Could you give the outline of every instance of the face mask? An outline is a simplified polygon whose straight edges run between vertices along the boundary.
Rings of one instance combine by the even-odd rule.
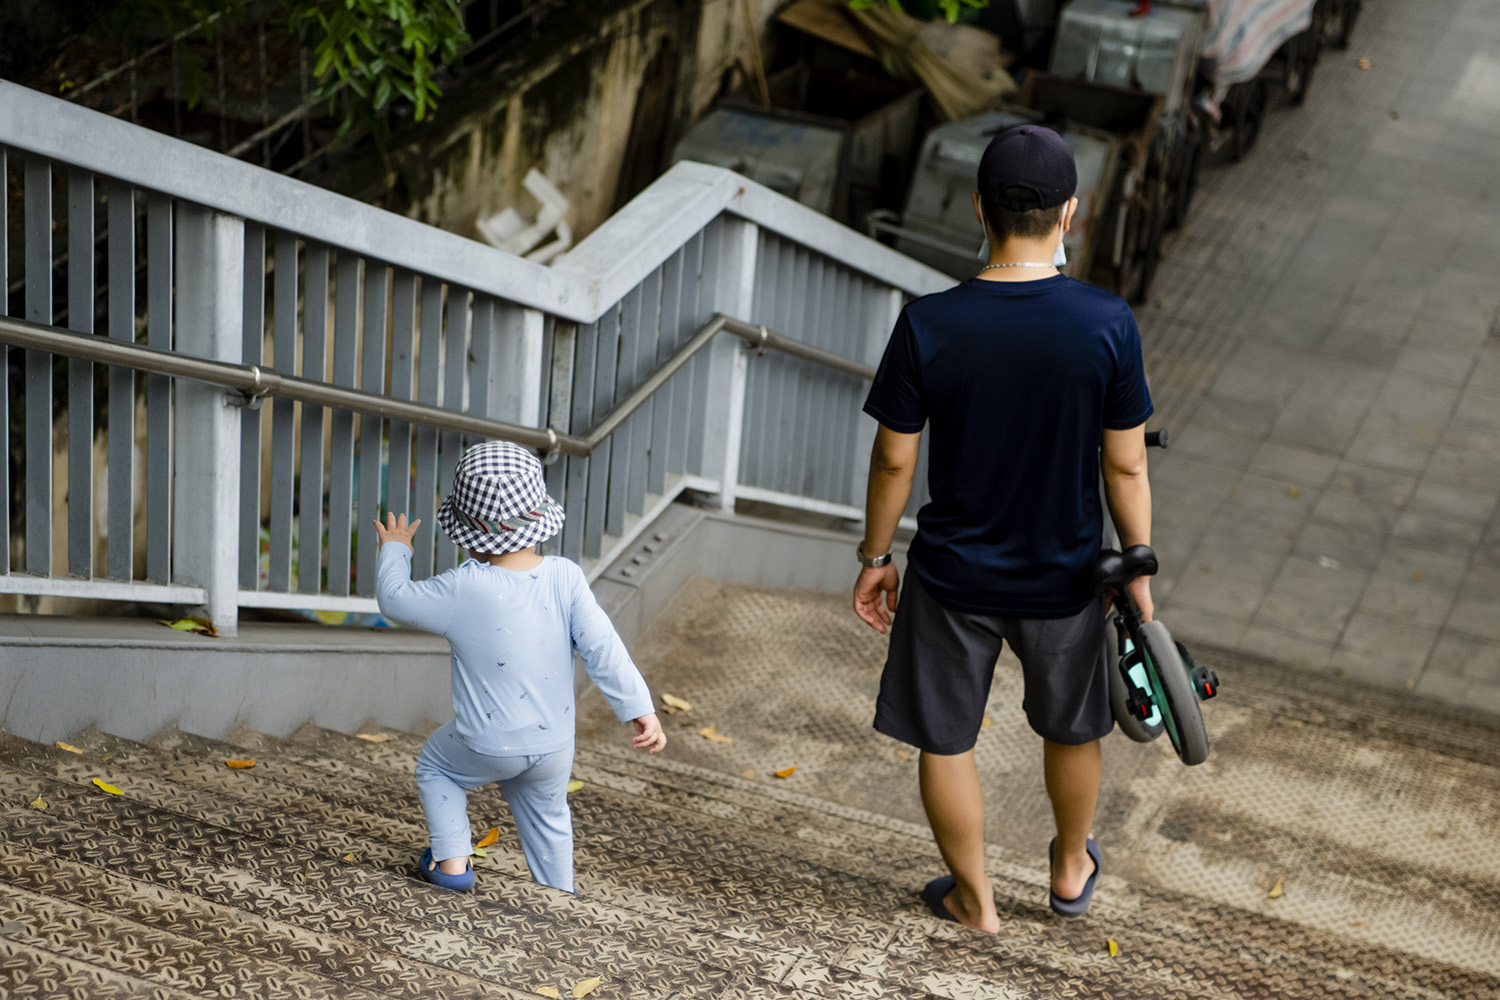
[[[1063,241],[1060,239],[1051,263],[1060,269],[1066,265],[1067,259]]]

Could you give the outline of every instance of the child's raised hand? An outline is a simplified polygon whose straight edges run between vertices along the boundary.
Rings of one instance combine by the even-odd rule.
[[[666,744],[667,738],[655,713],[651,713],[633,720],[636,734],[632,742],[634,748],[647,750],[653,754],[660,752]]]
[[[373,522],[377,534],[378,542],[381,546],[389,541],[397,541],[405,544],[414,551],[412,540],[422,521],[418,519],[408,524],[404,513],[398,515],[388,511],[384,525],[378,518]]]

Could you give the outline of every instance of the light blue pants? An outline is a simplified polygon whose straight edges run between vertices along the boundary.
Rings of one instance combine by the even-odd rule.
[[[430,735],[417,760],[416,775],[419,796],[426,816],[434,860],[440,861],[472,854],[471,828],[466,806],[466,790],[498,781],[517,826],[521,845],[535,882],[573,892],[573,833],[566,789],[571,773],[573,746],[544,755],[516,756],[492,756],[472,751],[459,736],[455,722],[449,722]]]

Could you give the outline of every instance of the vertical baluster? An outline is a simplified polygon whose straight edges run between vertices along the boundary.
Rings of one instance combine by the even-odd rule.
[[[371,524],[380,515],[381,499],[380,495],[383,421],[378,416],[362,415],[359,419],[357,524],[359,544],[356,556],[356,592],[362,596],[373,596],[375,591],[378,550],[378,541]],[[365,260],[362,320],[360,389],[368,393],[383,394],[385,390],[384,368],[386,352],[388,269],[378,262]]]
[[[172,456],[174,432],[172,417],[171,379],[167,376],[147,375],[145,379],[147,400],[147,465],[146,514],[147,580],[165,583],[170,581],[172,504]],[[169,196],[153,192],[148,195],[147,214],[147,344],[154,349],[168,351],[173,349],[172,305],[174,260],[173,203]]]
[[[569,433],[578,437],[586,434],[593,421],[595,369],[598,358],[600,338],[599,322],[577,328],[571,387]],[[575,561],[583,559],[589,506],[589,485],[591,481],[591,464],[603,462],[607,453],[601,449],[589,457],[571,457],[567,460],[566,501],[568,516],[568,529],[563,540],[563,555]]]
[[[777,455],[767,452],[767,444],[775,419],[774,400],[779,374],[778,359],[771,353],[751,358],[747,372],[740,475],[740,482],[762,487],[769,485]],[[792,264],[790,249],[774,234],[761,230],[756,281],[752,299],[751,320],[785,333],[784,314],[789,305],[782,300],[790,290],[789,270]]]
[[[567,432],[571,425],[573,373],[578,332],[577,324],[549,319],[544,326],[545,355],[543,368],[548,378],[542,393],[543,405],[538,414],[540,424]],[[567,493],[570,459],[558,456],[543,468],[549,495],[570,510],[571,502]],[[543,544],[547,553],[566,551],[567,540],[573,532],[573,522],[566,518],[560,536]]]
[[[335,407],[331,412],[330,435],[327,569],[327,594],[346,597],[351,591],[351,537],[353,530],[353,501],[354,413],[348,410]],[[337,256],[335,284],[333,384],[349,388],[356,387],[359,344],[360,258],[352,252],[340,251]]]
[[[93,449],[94,427],[93,392],[93,363],[72,357],[68,366],[68,566],[69,575],[88,578],[93,576]],[[68,278],[69,329],[89,335],[94,333],[94,185],[92,173],[71,167],[68,180],[69,219],[68,226],[69,263]]]
[[[694,306],[688,313],[694,317],[694,329],[706,321],[709,313],[718,310],[718,297],[725,252],[724,223],[721,216],[704,229],[698,277],[692,288]],[[692,407],[688,438],[689,472],[702,475],[708,466],[706,431],[708,409],[711,405],[708,389],[710,380],[712,348],[705,348],[694,360],[692,367]]]
[[[658,494],[664,493],[667,473],[673,461],[671,450],[677,397],[683,390],[684,382],[680,372],[665,383],[657,392],[653,408],[647,474],[647,491]],[[660,303],[657,325],[655,364],[659,368],[676,349],[680,332],[682,275],[686,246],[670,256],[661,269]]]
[[[271,463],[268,589],[277,593],[290,591],[293,547],[293,513],[295,478],[295,402],[287,398],[276,398],[271,401]],[[283,231],[275,233],[274,248],[273,363],[282,374],[296,374],[297,356],[298,272],[297,238],[295,234]]]
[[[853,377],[837,375],[831,381],[841,391],[831,396],[832,448],[825,453],[817,496],[828,501],[853,505],[857,502],[848,495],[847,485],[852,481],[852,466],[860,461],[854,446],[854,425],[859,416],[867,383]],[[848,319],[849,271],[840,266],[834,271],[831,290],[825,297],[825,321],[831,331],[841,332],[837,342],[850,352],[848,356],[858,359],[863,355],[855,348],[859,339],[851,333]]]
[[[253,591],[259,588],[261,470],[263,410],[259,404],[245,407],[241,413],[239,586],[242,590]],[[265,332],[266,238],[263,224],[247,222],[245,226],[245,252],[243,284],[242,364],[259,366],[263,363]],[[113,240],[115,231],[114,192],[111,188],[111,296],[113,301],[117,283],[126,279],[114,272]],[[114,387],[112,383],[111,464],[114,460]],[[111,306],[111,320],[113,337],[115,309]]]
[[[593,559],[601,556],[603,536],[607,529],[605,521],[612,459],[616,435],[602,442],[591,457],[584,530],[584,557]],[[593,406],[589,421],[584,426],[590,428],[613,407],[614,402],[620,339],[620,308],[616,306],[610,308],[598,321],[599,334],[593,391]]]
[[[629,490],[636,424],[634,416],[621,424],[612,436],[609,483],[606,506],[606,532],[618,537],[624,534],[624,523],[629,503]],[[626,398],[634,383],[640,334],[640,320],[642,289],[638,286],[626,294],[620,305],[620,344],[609,410]]]
[[[448,290],[444,336],[444,382],[442,398],[445,409],[461,412],[465,409],[466,367],[468,356],[469,306],[470,294],[464,290],[450,286]],[[449,492],[463,449],[463,435],[455,431],[443,431],[440,437],[440,458],[437,484],[439,493]],[[440,530],[433,533],[436,546],[435,570],[441,573],[458,564],[460,556],[459,548]]]
[[[806,460],[806,447],[799,445],[800,436],[808,429],[797,426],[804,361],[788,356],[778,356],[775,361],[780,399],[771,419],[775,421],[774,430],[766,439],[771,452],[767,462],[775,471],[764,485],[790,494],[797,491],[797,470]],[[805,339],[811,325],[807,312],[809,299],[810,273],[814,260],[806,248],[798,246],[793,249],[794,260],[792,293],[786,305],[785,320],[781,330],[794,338]]]
[[[414,444],[416,469],[414,507],[415,515],[434,528],[425,540],[417,542],[413,565],[413,577],[421,578],[433,574],[435,540],[442,532],[436,521],[438,478],[438,431],[431,427],[417,426],[414,430]],[[442,378],[441,349],[443,314],[443,286],[436,278],[424,277],[422,281],[418,373],[418,401],[434,406],[439,404]]]
[[[0,464],[0,575],[8,575],[10,571],[10,528],[11,524],[10,499],[9,457],[11,453],[9,401],[10,391],[8,344],[0,343],[0,451],[4,451]],[[0,203],[0,283],[0,316],[9,316],[9,192],[8,151],[0,146]]]
[[[706,348],[673,379],[676,384],[673,391],[668,452],[668,472],[678,474],[688,472],[692,457],[700,452],[689,444],[694,423],[701,427],[701,421],[695,419],[695,399],[699,389],[699,370],[707,355]],[[681,346],[706,319],[699,304],[699,276],[702,269],[704,234],[700,232],[684,246],[682,269],[677,308],[678,322],[672,345],[673,350]]]
[[[129,581],[134,577],[135,399],[135,372],[122,364],[109,369],[108,422],[108,577]],[[134,344],[136,333],[136,221],[134,188],[127,183],[111,180],[108,195],[108,323],[110,340]]]
[[[632,431],[627,498],[627,513],[639,515],[643,513],[652,448],[653,426],[657,419],[667,420],[668,400],[661,387],[636,414]],[[639,327],[635,367],[631,381],[632,388],[644,382],[654,369],[661,339],[661,300],[662,270],[659,266],[642,284],[640,290]],[[658,419],[657,411],[660,406],[661,414]]]
[[[468,412],[478,416],[493,416],[491,404],[493,384],[497,376],[503,377],[504,373],[492,370],[495,330],[494,322],[495,301],[487,296],[475,295],[471,307],[470,355],[472,360],[469,373]],[[465,440],[468,445],[479,443],[480,438],[475,437]],[[545,396],[543,396],[541,413],[545,413]]]
[[[26,383],[25,449],[26,489],[26,568],[30,574],[47,575],[51,573],[53,427],[52,422],[52,354],[28,349],[25,363]],[[25,278],[26,320],[48,326],[53,322],[51,180],[51,163],[37,156],[27,156],[24,176]]]
[[[299,560],[297,582],[299,593],[316,594],[322,591],[323,475],[324,407],[305,403],[301,407],[301,446],[298,467],[300,492],[298,503]],[[330,251],[326,244],[309,243],[304,254],[305,288],[302,349],[302,376],[310,380],[324,382],[327,356],[327,322]]]
[[[817,496],[814,479],[831,458],[828,447],[831,437],[829,402],[838,386],[838,373],[797,359],[791,373],[796,389],[791,432],[783,443],[790,457],[787,467],[791,474],[786,485],[787,490],[802,496]],[[813,254],[807,276],[807,294],[800,307],[803,318],[803,336],[807,342],[827,347],[829,343],[824,302],[827,266],[822,254]]]
[[[399,268],[394,270],[392,303],[390,394],[393,399],[408,401],[412,399],[414,347],[416,320],[416,276],[411,271]],[[398,513],[407,513],[410,507],[412,482],[411,425],[406,421],[391,420],[389,424],[387,510]],[[435,523],[427,522],[434,533],[439,530]]]

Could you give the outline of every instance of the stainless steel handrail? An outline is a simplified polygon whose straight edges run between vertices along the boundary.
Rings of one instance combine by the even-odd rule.
[[[596,449],[657,390],[721,332],[732,333],[760,351],[775,350],[872,381],[876,369],[766,329],[716,313],[696,333],[584,437],[473,416],[422,403],[401,400],[280,373],[271,368],[222,362],[169,352],[99,336],[64,331],[9,317],[0,317],[0,343],[226,387],[241,392],[252,405],[265,397],[280,397],[448,430],[511,441],[535,448],[553,457],[561,453],[585,458]]]

